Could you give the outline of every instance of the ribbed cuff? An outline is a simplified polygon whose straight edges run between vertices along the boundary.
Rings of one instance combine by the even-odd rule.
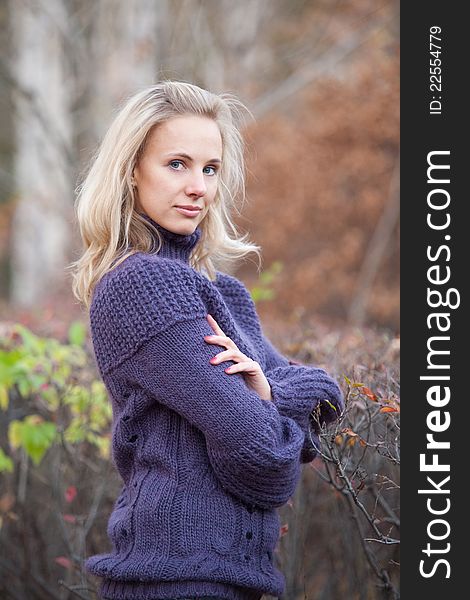
[[[305,437],[300,457],[300,462],[304,464],[310,462],[317,456],[320,446],[320,441],[318,436],[310,426],[310,415],[313,409],[315,402],[313,398],[304,397],[300,398],[294,396],[293,386],[286,381],[276,382],[268,375],[267,379],[270,385],[274,404],[281,415],[291,418],[297,423],[304,433]]]
[[[277,382],[268,375],[267,379],[270,385],[274,404],[281,415],[291,418],[305,431],[308,426],[308,418],[313,409],[314,403],[314,398],[310,397],[299,397],[295,395],[295,389],[290,382],[286,381]]]

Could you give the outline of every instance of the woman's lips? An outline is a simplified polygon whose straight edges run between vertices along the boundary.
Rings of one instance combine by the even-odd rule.
[[[175,207],[177,211],[186,216],[193,218],[197,217],[200,213],[202,209],[187,209],[179,207]]]

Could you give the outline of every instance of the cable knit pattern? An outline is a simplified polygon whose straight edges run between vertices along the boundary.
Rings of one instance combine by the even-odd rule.
[[[284,578],[272,563],[280,526],[276,508],[282,506],[294,492],[300,473],[300,464],[314,458],[311,442],[306,443],[310,412],[320,406],[325,422],[337,416],[344,406],[338,385],[320,368],[290,364],[263,335],[251,296],[239,280],[219,272],[214,283],[189,266],[189,255],[202,235],[198,228],[192,235],[173,234],[147,217],[150,224],[161,233],[165,242],[158,253],[136,253],[105,275],[95,288],[90,313],[92,338],[98,367],[113,405],[112,459],[123,481],[123,489],[109,518],[107,532],[113,547],[110,552],[89,557],[85,564],[90,573],[102,577],[101,597],[117,600],[157,600],[211,596],[233,600],[258,600],[264,593],[279,596],[284,590]],[[213,333],[206,319],[208,311],[244,353],[260,363],[271,386],[273,401],[264,401],[246,385],[242,373],[229,375],[224,371],[233,361],[211,365],[209,359],[226,348],[205,342],[203,337]]]

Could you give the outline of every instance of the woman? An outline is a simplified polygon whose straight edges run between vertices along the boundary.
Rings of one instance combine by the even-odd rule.
[[[97,363],[113,404],[112,457],[124,485],[110,517],[107,530],[113,551],[89,557],[85,564],[89,572],[100,577],[102,598],[151,600],[211,598],[230,600],[258,600],[263,594],[282,595],[284,576],[273,566],[273,553],[280,534],[277,511],[295,491],[302,463],[313,459],[318,438],[308,425],[314,413],[320,424],[338,417],[344,405],[339,386],[320,368],[291,364],[264,338],[252,298],[241,282],[216,268],[260,249],[239,236],[230,218],[244,192],[243,147],[237,121],[242,105],[229,95],[216,95],[188,83],[164,81],[131,97],[112,123],[78,196],[77,215],[86,250],[75,266],[74,292],[90,309],[91,332]]]

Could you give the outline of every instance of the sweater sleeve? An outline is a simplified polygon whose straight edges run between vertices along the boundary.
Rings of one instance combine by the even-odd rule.
[[[294,492],[300,473],[300,458],[305,434],[294,419],[281,415],[273,402],[263,400],[247,386],[241,373],[227,374],[225,370],[232,360],[213,365],[208,360],[225,348],[205,342],[204,336],[213,333],[206,319],[207,311],[196,290],[190,269],[155,257],[153,261],[136,259],[112,276],[97,292],[91,311],[93,342],[98,363],[103,373],[111,374],[127,385],[140,387],[158,402],[168,406],[201,430],[205,437],[209,460],[222,485],[231,493],[247,503],[269,508],[283,505]]]
[[[305,436],[300,462],[309,462],[314,459],[320,447],[318,423],[313,414],[318,412],[320,424],[331,422],[338,418],[344,408],[344,400],[339,386],[324,370],[292,361],[283,356],[263,334],[254,302],[249,292],[241,281],[229,274],[218,272],[218,283],[224,296],[229,302],[232,309],[244,322],[246,328],[250,330],[254,339],[260,340],[265,359],[264,373],[270,384],[274,403],[279,413],[292,419],[300,426]]]
[[[295,420],[304,432],[305,438],[301,456],[301,463],[311,462],[316,455],[320,447],[319,435],[319,425],[330,423],[337,419],[344,409],[344,399],[338,384],[322,369],[313,366],[303,365],[289,360],[280,353],[263,334],[263,340],[266,362],[266,370],[265,375],[271,387],[272,396],[279,413]],[[316,421],[314,417],[315,412],[318,416]]]

